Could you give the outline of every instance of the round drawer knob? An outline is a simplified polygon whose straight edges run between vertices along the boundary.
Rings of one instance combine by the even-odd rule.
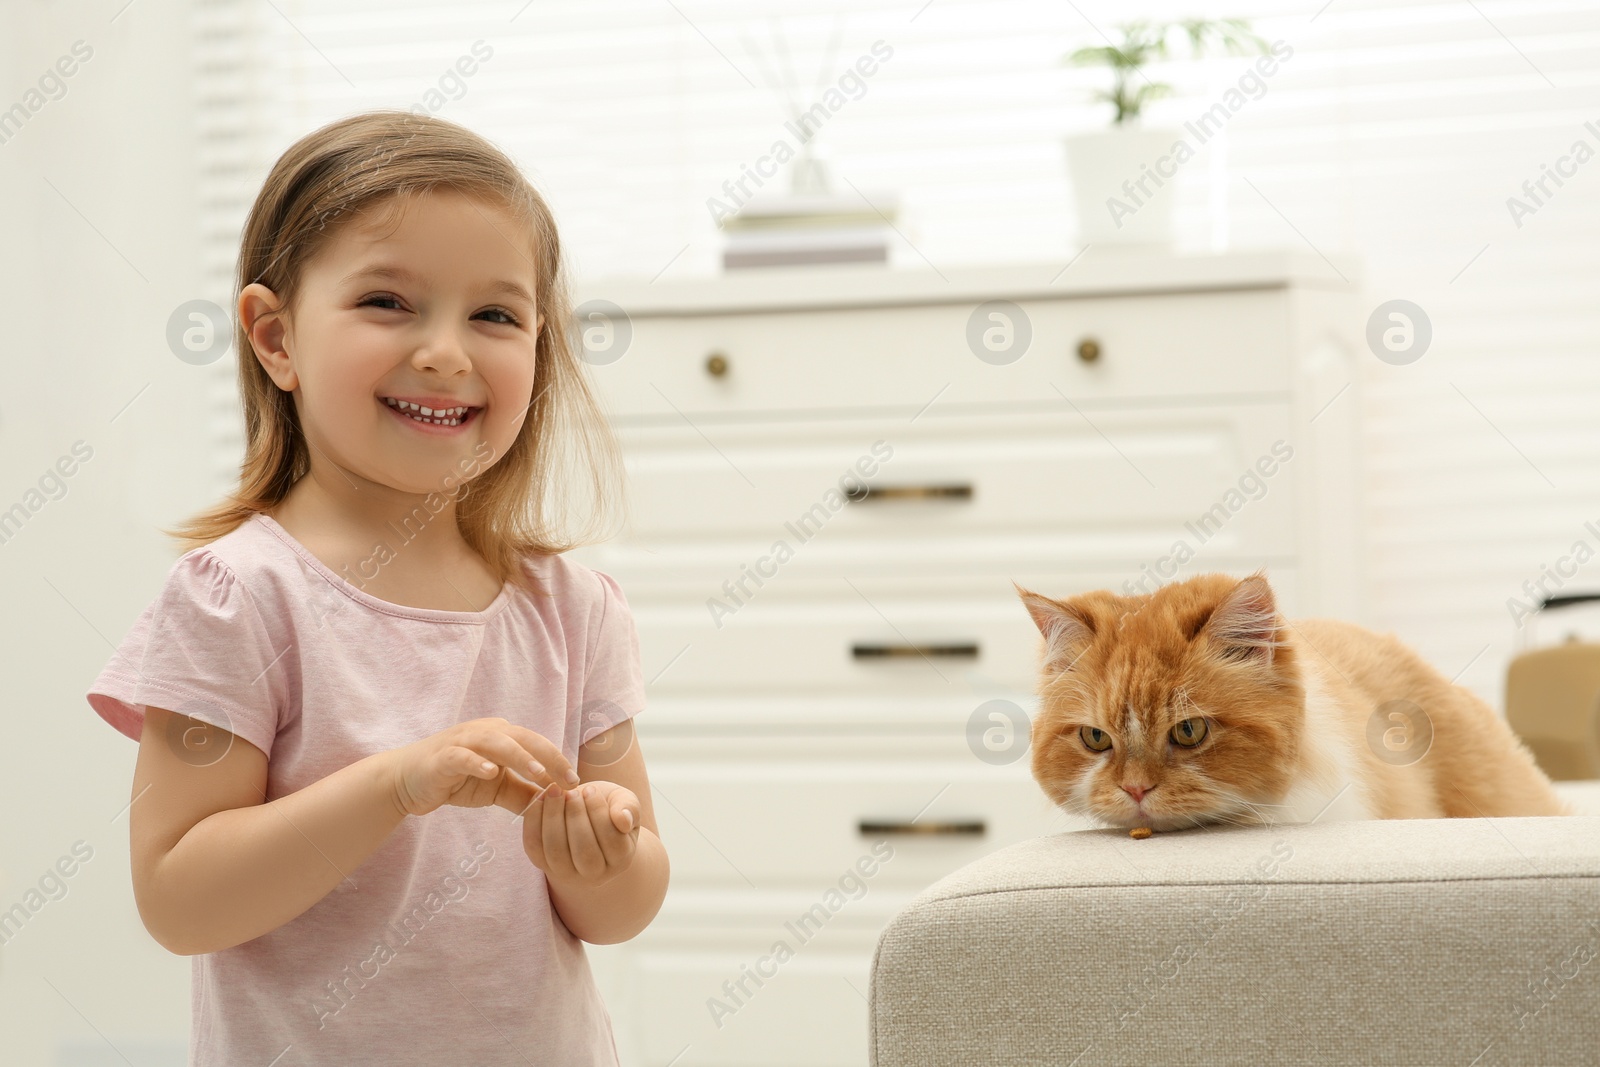
[[[713,377],[718,378],[724,377],[728,373],[729,365],[726,356],[720,352],[712,352],[707,358],[705,364],[706,372]]]
[[[1095,363],[1101,356],[1101,346],[1097,340],[1089,336],[1080,341],[1077,347],[1078,358],[1085,363]]]

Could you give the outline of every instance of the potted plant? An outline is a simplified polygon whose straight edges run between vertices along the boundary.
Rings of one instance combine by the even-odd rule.
[[[1172,94],[1172,85],[1151,80],[1143,69],[1151,62],[1172,57],[1174,43],[1185,42],[1190,56],[1196,59],[1219,47],[1234,55],[1268,51],[1267,42],[1251,32],[1245,19],[1161,21],[1138,21],[1117,26],[1121,44],[1080,48],[1064,57],[1062,62],[1079,66],[1105,66],[1112,72],[1112,87],[1093,91],[1093,98],[1113,105],[1112,129],[1066,137],[1066,149],[1082,240],[1086,244],[1171,244],[1171,182],[1149,172],[1149,165],[1168,151],[1179,137],[1175,129],[1146,129],[1140,124],[1147,103]]]

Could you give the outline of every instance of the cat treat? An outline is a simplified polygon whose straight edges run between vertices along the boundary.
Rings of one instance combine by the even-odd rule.
[[[1153,831],[1150,827],[1142,826],[1137,826],[1130,829],[1129,834],[1130,838],[1137,839],[1146,839],[1152,837]]]

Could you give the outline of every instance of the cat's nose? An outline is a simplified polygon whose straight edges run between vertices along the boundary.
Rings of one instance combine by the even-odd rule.
[[[1121,788],[1132,796],[1136,802],[1142,802],[1143,797],[1149,792],[1153,790],[1155,786],[1132,785],[1124,784]]]

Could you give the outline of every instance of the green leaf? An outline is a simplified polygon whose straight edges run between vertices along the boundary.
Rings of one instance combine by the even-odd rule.
[[[1138,118],[1147,101],[1171,95],[1172,86],[1161,83],[1149,83],[1141,69],[1152,60],[1170,56],[1169,39],[1175,36],[1186,40],[1191,58],[1198,58],[1218,47],[1230,54],[1239,55],[1254,51],[1264,54],[1270,51],[1269,43],[1251,31],[1248,20],[1241,18],[1215,19],[1190,19],[1166,22],[1137,20],[1115,26],[1122,39],[1120,45],[1109,44],[1083,47],[1063,57],[1063,62],[1083,66],[1104,66],[1112,72],[1113,86],[1110,91],[1096,90],[1090,95],[1095,101],[1112,103],[1116,111],[1113,123],[1120,125]],[[1129,88],[1135,76],[1144,84]]]
[[[1116,66],[1125,61],[1126,57],[1115,49],[1108,47],[1085,47],[1074,52],[1065,58],[1072,63],[1079,65],[1097,65]]]

